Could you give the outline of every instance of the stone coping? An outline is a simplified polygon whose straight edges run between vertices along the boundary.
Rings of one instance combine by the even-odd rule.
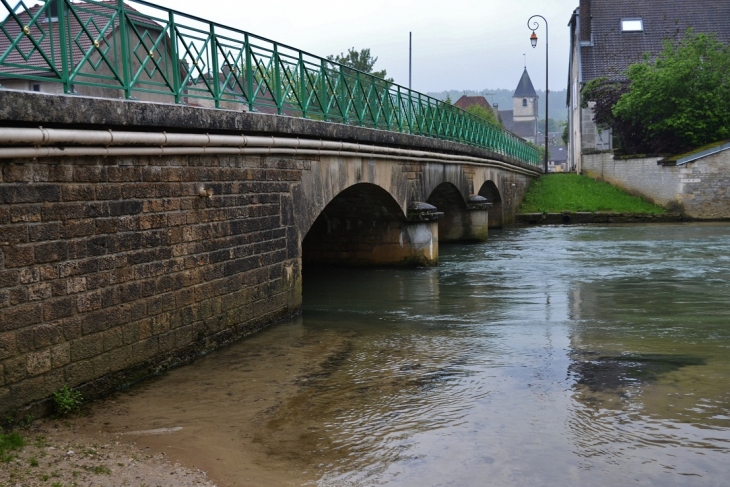
[[[148,131],[152,130],[178,132],[273,135],[342,141],[462,155],[502,161],[542,174],[541,167],[530,165],[485,149],[435,138],[294,117],[150,102],[41,93],[4,89],[0,89],[0,123],[12,126],[39,126],[71,128],[98,128]]]
[[[612,212],[564,212],[560,213],[529,213],[517,214],[515,217],[515,224],[520,226],[543,225],[591,224],[616,223],[659,223],[678,222],[685,221],[679,213],[651,214],[643,214]]]

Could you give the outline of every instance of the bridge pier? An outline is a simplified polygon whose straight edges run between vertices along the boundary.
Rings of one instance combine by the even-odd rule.
[[[454,209],[444,212],[444,217],[439,223],[439,238],[441,242],[449,243],[454,242],[482,242],[487,241],[488,237],[489,221],[489,209],[492,206],[485,197],[477,195],[473,195],[469,197],[466,209]]]

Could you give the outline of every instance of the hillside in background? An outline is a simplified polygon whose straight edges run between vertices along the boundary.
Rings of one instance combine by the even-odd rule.
[[[470,96],[483,95],[493,104],[498,102],[500,110],[512,110],[512,96],[515,89],[485,89],[483,90],[452,90],[440,92],[429,92],[428,95],[441,100],[445,100],[448,94],[453,103],[457,100],[464,94]],[[568,116],[568,112],[566,104],[567,90],[564,89],[559,91],[551,91],[550,95],[549,104],[550,118],[559,121],[567,121]],[[540,119],[544,119],[544,90],[536,89],[537,93],[540,98],[539,107],[540,115]]]

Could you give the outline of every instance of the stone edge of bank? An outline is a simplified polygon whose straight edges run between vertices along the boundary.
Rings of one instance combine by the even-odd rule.
[[[614,212],[570,212],[566,211],[558,213],[529,213],[517,214],[515,217],[515,225],[520,226],[547,225],[588,224],[627,223],[672,223],[692,220],[682,216],[678,213],[654,214],[641,214]]]

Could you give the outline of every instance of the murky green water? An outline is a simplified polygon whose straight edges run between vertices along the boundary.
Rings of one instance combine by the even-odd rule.
[[[117,398],[111,407],[101,407],[94,420],[114,431],[183,427],[164,436],[139,436],[138,440],[209,470],[219,485],[565,486],[727,486],[730,479],[730,224],[684,224],[680,225],[541,227],[494,232],[488,244],[442,246],[439,268],[412,270],[314,270],[304,275],[304,316],[270,329]]]

